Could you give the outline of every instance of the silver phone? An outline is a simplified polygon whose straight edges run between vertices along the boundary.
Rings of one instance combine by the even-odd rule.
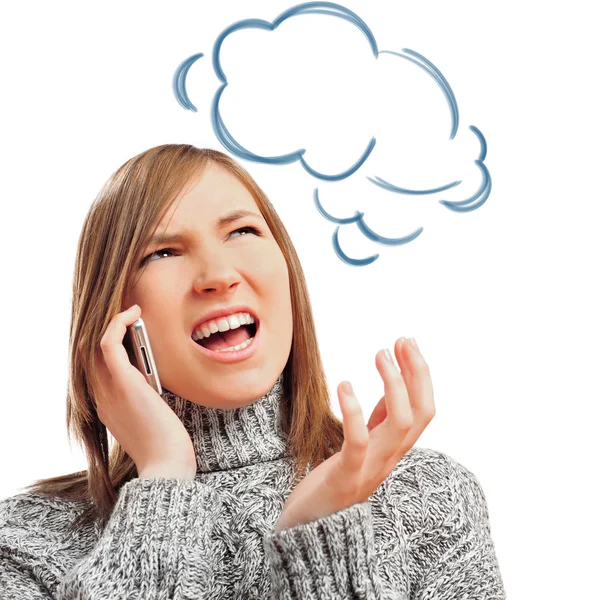
[[[132,364],[138,368],[145,377],[147,381],[160,396],[162,393],[162,389],[153,355],[149,338],[146,327],[142,318],[140,317],[127,328],[126,342],[125,346]]]

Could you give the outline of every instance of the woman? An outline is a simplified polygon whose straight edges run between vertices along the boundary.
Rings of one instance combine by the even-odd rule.
[[[86,446],[88,470],[36,482],[26,492],[0,502],[0,598],[304,598],[505,598],[491,535],[485,498],[475,475],[445,454],[412,446],[435,413],[429,368],[417,349],[400,338],[393,349],[402,371],[382,351],[375,361],[386,391],[366,426],[358,402],[342,384],[337,388],[344,421],[332,414],[306,285],[297,255],[285,229],[265,195],[242,167],[220,152],[183,145],[163,145],[130,159],[111,177],[90,209],[79,242],[74,280],[67,417],[69,431]],[[127,327],[141,315],[146,323],[164,393],[160,397],[129,360],[123,342]]]

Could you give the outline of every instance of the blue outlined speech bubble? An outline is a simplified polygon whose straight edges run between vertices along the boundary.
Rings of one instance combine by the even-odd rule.
[[[349,178],[373,156],[377,141],[374,134],[360,143],[361,150],[345,168],[331,172],[316,168],[307,158],[307,147],[293,147],[284,153],[268,153],[256,151],[259,141],[241,144],[234,128],[226,125],[222,110],[222,102],[226,91],[233,82],[227,76],[222,59],[222,50],[227,39],[243,32],[275,32],[284,24],[307,15],[319,15],[330,24],[342,23],[357,33],[352,41],[377,62],[382,56],[408,62],[436,83],[437,92],[444,100],[448,109],[448,140],[454,140],[459,127],[459,113],[457,100],[448,81],[434,63],[419,52],[406,48],[400,51],[379,49],[375,36],[367,24],[354,12],[338,4],[327,2],[309,2],[289,8],[271,22],[254,18],[239,21],[224,29],[213,44],[212,63],[214,72],[221,83],[213,97],[211,108],[212,127],[221,144],[232,154],[242,159],[276,166],[298,162],[308,174],[318,180],[333,182]],[[343,253],[339,245],[338,232],[341,225],[355,223],[361,232],[373,242],[387,246],[401,245],[415,239],[421,234],[422,228],[401,237],[389,238],[379,235],[365,224],[364,211],[356,211],[352,217],[334,217],[321,205],[317,187],[314,193],[314,201],[318,211],[322,216],[338,225],[332,240],[335,252],[344,262],[357,266],[363,266],[375,261],[379,254],[363,259],[353,259]],[[439,202],[448,209],[458,212],[468,212],[479,208],[488,199],[491,189],[491,177],[484,162],[488,146],[479,128],[470,125],[469,130],[475,135],[479,143],[478,155],[473,162],[477,167],[482,181],[475,193],[462,200],[456,201],[443,199]],[[390,193],[425,197],[440,193],[460,185],[463,180],[457,179],[437,185],[417,188],[402,184],[402,169],[399,173],[375,172],[366,179],[372,184]],[[186,81],[190,67],[205,54],[197,53],[184,60],[174,72],[173,91],[178,102],[186,110],[197,111],[187,94]],[[334,115],[341,106],[327,106],[330,115]],[[258,137],[263,145],[267,133],[263,129]],[[328,96],[324,91],[322,96],[324,105]],[[295,112],[289,119],[301,117]],[[316,35],[308,38],[315,44]],[[337,39],[332,31],[331,39]],[[303,124],[307,131],[310,125]],[[347,126],[352,129],[352,121]]]

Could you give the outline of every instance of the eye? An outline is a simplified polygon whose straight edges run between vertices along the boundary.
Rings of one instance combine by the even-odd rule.
[[[167,252],[172,254],[177,251],[170,248],[164,248],[155,251],[152,253],[144,257],[140,263],[140,267],[144,265],[150,258],[156,254]],[[230,237],[234,233],[240,232],[244,232],[249,231],[258,236],[262,235],[259,229],[253,226],[248,226],[239,228],[231,232]]]
[[[260,236],[261,234],[259,230],[255,227],[251,226],[247,226],[234,230],[232,234],[237,232],[244,231],[250,231],[256,235]]]

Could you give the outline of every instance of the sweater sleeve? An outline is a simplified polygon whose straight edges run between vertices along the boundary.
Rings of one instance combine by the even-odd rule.
[[[379,600],[384,598],[380,579],[376,568],[371,508],[368,501],[352,506],[312,522],[277,531],[266,532],[264,539],[265,551],[270,567],[272,590],[272,600],[289,600],[299,598],[306,600]]]
[[[220,499],[209,487],[196,480],[161,478],[134,478],[122,487],[108,523],[92,547],[83,557],[73,560],[73,544],[77,546],[77,539],[46,536],[43,532],[32,530],[14,514],[0,527],[0,599],[14,598],[67,600],[140,599],[170,598],[176,600],[190,597],[190,589],[202,595],[202,586],[212,575],[209,559],[210,534]]]
[[[420,512],[422,520],[414,538],[416,542],[411,549],[415,582],[411,596],[415,600],[453,600],[457,598],[476,598],[480,600],[505,600],[506,596],[492,537],[487,503],[482,487],[474,474],[458,462],[442,453],[437,453],[438,459],[424,462],[416,471],[420,494]]]

